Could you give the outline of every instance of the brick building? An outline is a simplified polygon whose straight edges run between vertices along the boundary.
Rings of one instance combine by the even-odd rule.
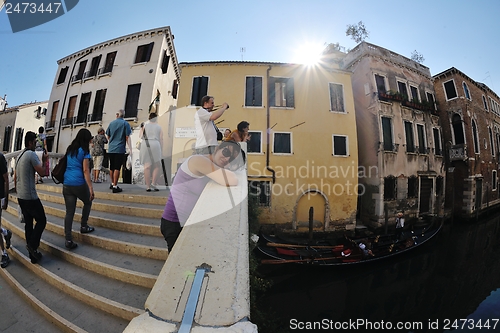
[[[440,117],[445,145],[447,151],[446,160],[448,176],[445,206],[453,211],[455,216],[472,217],[487,209],[499,207],[498,173],[500,150],[500,97],[484,84],[475,81],[459,70],[453,67],[445,71],[433,76],[436,96],[440,111]]]

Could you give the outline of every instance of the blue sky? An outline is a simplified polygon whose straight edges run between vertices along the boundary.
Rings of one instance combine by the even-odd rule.
[[[367,41],[408,57],[415,49],[425,57],[423,64],[430,68],[432,76],[451,67],[456,67],[473,79],[485,83],[500,96],[500,46],[498,34],[500,30],[500,1],[488,0],[465,1],[461,0],[404,2],[392,0],[365,1],[359,0],[315,0],[189,1],[152,0],[132,1],[104,0],[80,0],[76,7],[57,19],[25,31],[13,34],[4,8],[0,13],[0,97],[6,95],[10,107],[33,101],[48,100],[57,69],[57,60],[92,45],[128,34],[168,25],[175,36],[174,43],[179,62],[222,60],[297,62],[296,50],[305,44],[320,44],[338,42],[347,48],[352,48],[357,44],[345,35],[346,25],[363,21],[370,34]],[[239,52],[243,46],[246,52]]]

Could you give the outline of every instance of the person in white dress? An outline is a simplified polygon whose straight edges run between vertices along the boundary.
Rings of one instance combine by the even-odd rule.
[[[157,121],[157,114],[152,112],[149,116],[149,121],[144,124],[141,128],[139,135],[143,141],[140,150],[140,162],[144,167],[144,172],[145,182],[148,192],[152,191],[158,191],[157,182],[160,175],[162,154],[163,133],[161,128]]]

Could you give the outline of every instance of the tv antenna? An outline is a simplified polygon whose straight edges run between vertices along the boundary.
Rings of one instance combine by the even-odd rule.
[[[240,47],[241,59],[243,62],[244,58],[244,53],[246,52],[246,48],[244,47]]]

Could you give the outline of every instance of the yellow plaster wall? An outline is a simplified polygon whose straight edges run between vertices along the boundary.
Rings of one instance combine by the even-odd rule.
[[[292,154],[284,155],[270,153],[269,166],[277,172],[275,182],[272,187],[271,206],[264,208],[261,218],[268,223],[282,223],[291,222],[295,219],[302,219],[302,213],[295,211],[302,193],[311,190],[319,190],[327,201],[327,224],[333,225],[354,222],[357,203],[357,139],[353,98],[350,73],[342,71],[317,67],[313,68],[299,65],[268,63],[200,63],[182,64],[182,73],[175,127],[194,127],[194,114],[198,108],[190,105],[193,76],[209,76],[208,94],[214,96],[216,106],[226,101],[231,107],[216,122],[219,128],[235,128],[240,121],[245,120],[250,123],[250,131],[262,131],[262,154],[248,154],[248,180],[272,181],[271,174],[266,168],[267,136],[267,76],[276,77],[294,77],[294,108],[269,108],[270,146],[271,152],[273,145],[273,132],[290,132],[292,137]],[[245,107],[245,76],[261,76],[263,80],[263,107]],[[344,93],[345,113],[330,112],[330,103],[329,82],[343,85]],[[194,141],[193,138],[180,138],[176,137],[173,146],[173,172],[177,170],[176,163],[191,154],[186,151]],[[333,156],[332,134],[348,136],[348,157]],[[325,217],[318,220],[325,222]]]

